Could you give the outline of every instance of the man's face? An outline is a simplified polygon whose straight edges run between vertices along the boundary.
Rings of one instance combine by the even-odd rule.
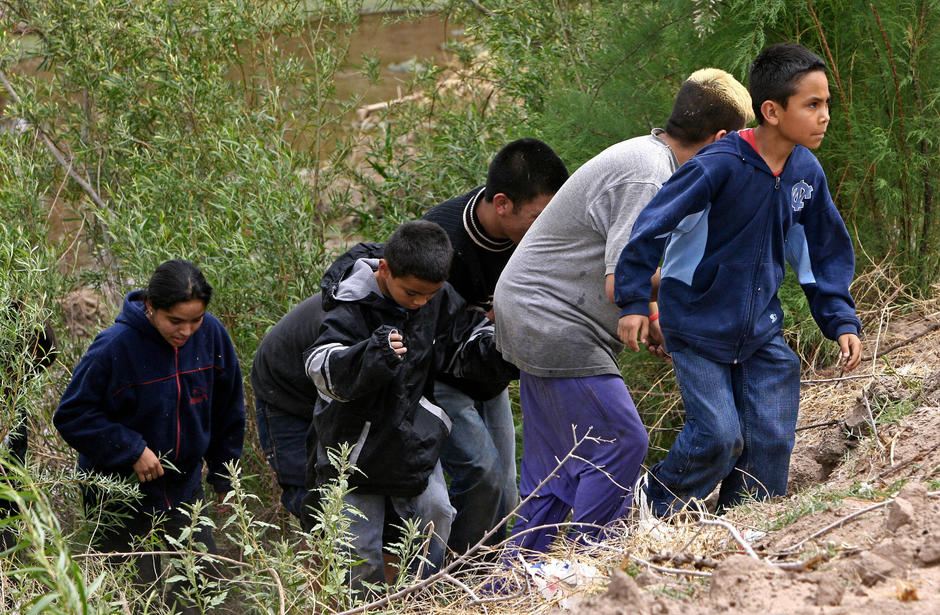
[[[520,242],[537,217],[540,215],[554,195],[550,194],[543,194],[523,203],[517,208],[513,207],[511,203],[505,208],[500,217],[503,231],[508,238],[516,244]]]

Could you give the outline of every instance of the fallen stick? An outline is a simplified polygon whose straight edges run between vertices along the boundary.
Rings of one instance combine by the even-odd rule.
[[[791,546],[783,549],[779,554],[785,554],[793,552],[808,542],[821,536],[851,520],[867,513],[889,505],[895,501],[895,497],[890,499],[873,505],[850,514],[832,523]],[[940,490],[927,493],[928,497],[935,497],[940,495]]]
[[[940,328],[940,322],[934,322],[922,331],[896,343],[878,352],[875,358],[880,358],[889,353],[899,348],[909,344]],[[872,360],[873,356],[870,356],[861,358],[861,362]]]

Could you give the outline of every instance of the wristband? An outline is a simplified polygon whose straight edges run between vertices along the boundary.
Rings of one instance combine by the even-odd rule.
[[[659,318],[659,312],[652,314],[649,317],[649,322],[653,322]]]

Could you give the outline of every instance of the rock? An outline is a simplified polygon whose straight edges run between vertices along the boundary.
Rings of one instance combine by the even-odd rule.
[[[814,604],[818,606],[837,606],[841,604],[845,591],[845,586],[841,581],[838,576],[832,573],[824,572],[816,575],[816,592]]]
[[[849,433],[853,437],[860,439],[868,436],[871,432],[871,420],[869,417],[868,409],[865,404],[865,400],[860,396],[852,410],[846,418],[844,423],[844,427]]]
[[[577,599],[569,607],[568,612],[572,615],[651,615],[646,596],[634,580],[621,570],[617,569],[612,572],[607,592],[601,595]],[[556,609],[550,613],[563,613]]]
[[[741,608],[755,611],[771,607],[775,597],[775,583],[785,578],[786,574],[769,563],[744,555],[733,555],[721,562],[713,574],[709,594],[715,606],[722,609],[732,608],[736,609]]]
[[[638,614],[648,612],[646,596],[634,580],[634,579],[621,570],[615,569],[611,575],[610,585],[608,585],[607,598],[616,603],[621,603],[625,606],[631,607],[630,611]]]
[[[934,371],[923,381],[920,394],[922,403],[929,406],[940,406],[940,369]]]
[[[890,506],[886,524],[887,529],[892,532],[896,532],[901,527],[910,523],[914,520],[914,506],[907,500],[897,496],[894,501]]]
[[[922,544],[917,550],[916,558],[919,563],[924,566],[932,566],[940,563],[940,536],[934,533],[930,533],[925,536]]]
[[[814,460],[818,462],[824,469],[825,473],[825,478],[829,476],[834,468],[840,464],[848,448],[844,439],[840,433],[829,431],[818,444],[814,456]]]
[[[811,451],[805,450],[795,450],[791,457],[790,464],[787,489],[789,493],[795,492],[807,487],[818,484],[823,480],[822,466],[810,456]]]
[[[893,563],[895,567],[896,574],[913,566],[915,561],[915,554],[920,541],[910,536],[908,532],[902,532],[894,537],[883,540],[878,544],[871,548],[871,552]]]
[[[928,505],[928,486],[922,482],[912,481],[905,484],[898,492],[897,497],[905,500],[913,506],[916,515],[923,513]]]
[[[655,573],[647,569],[636,576],[634,580],[639,587],[647,587],[661,581],[661,578]]]
[[[885,558],[870,552],[863,552],[856,561],[856,571],[863,585],[870,587],[881,581],[885,580],[893,574],[896,568],[894,563]]]

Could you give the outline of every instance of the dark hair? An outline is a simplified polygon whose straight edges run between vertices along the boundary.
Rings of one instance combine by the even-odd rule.
[[[207,307],[213,291],[200,269],[190,262],[181,259],[167,261],[158,266],[150,278],[145,294],[145,299],[149,300],[151,305],[155,309],[169,309],[178,303],[197,299],[203,301]]]
[[[568,178],[568,172],[564,163],[548,145],[538,139],[524,138],[513,141],[502,148],[491,161],[488,171],[484,198],[488,201],[492,201],[496,194],[503,193],[513,202],[515,213],[524,204],[542,195],[554,195]]]
[[[393,276],[400,277],[411,275],[421,280],[435,283],[446,281],[449,275],[453,254],[453,250],[448,235],[439,224],[425,220],[419,220],[404,223],[394,231],[385,245],[383,255]]]
[[[826,71],[826,64],[824,60],[806,48],[796,43],[788,42],[772,45],[763,50],[752,62],[749,73],[749,88],[753,107],[758,123],[764,123],[760,105],[769,100],[776,102],[786,108],[788,100],[796,92],[798,82],[807,73],[813,71]]]
[[[730,74],[720,69],[704,68],[693,73],[682,85],[676,97],[671,114],[665,126],[666,133],[684,145],[695,145],[703,142],[716,133],[722,130],[730,131],[743,129],[751,118],[751,101],[746,89]]]

